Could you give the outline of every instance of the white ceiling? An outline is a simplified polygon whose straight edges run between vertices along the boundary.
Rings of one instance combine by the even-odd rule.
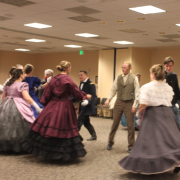
[[[180,23],[180,0],[28,0],[34,3],[29,5],[20,7],[8,4],[2,2],[11,0],[0,1],[0,51],[1,50],[15,51],[16,48],[23,48],[30,49],[32,53],[57,52],[80,50],[81,49],[73,49],[64,47],[64,45],[72,44],[77,45],[81,45],[83,50],[92,50],[116,48],[131,47],[151,47],[174,46],[179,46],[180,38],[167,38],[162,35],[173,35],[175,34],[180,35],[180,27],[174,25]],[[152,5],[167,11],[168,12],[145,15],[131,11],[127,8],[137,7],[147,5]],[[66,9],[79,7],[81,6],[96,10],[101,12],[95,13],[83,14],[72,12]],[[24,24],[32,23],[35,22],[52,25],[52,28],[40,29],[25,27]],[[82,22],[68,18],[79,16],[83,15],[98,19],[98,21],[88,22]],[[101,38],[86,38],[74,35],[79,33],[87,33],[98,34]],[[31,39],[29,38],[44,39],[48,42],[42,43],[25,42],[25,39]],[[113,41],[130,41],[135,43],[132,45],[122,45],[114,44]],[[129,30],[132,29],[144,31],[140,33],[129,33],[118,30]],[[117,20],[124,20],[126,23],[118,23]],[[162,42],[157,40],[169,40],[171,42]],[[99,25],[100,21],[106,23],[105,25]],[[138,20],[138,18],[145,18],[145,20]],[[159,34],[159,32],[163,32],[166,34]],[[2,20],[1,16],[6,19]],[[18,0],[22,2],[26,0]],[[149,34],[147,35],[141,35],[143,34]]]

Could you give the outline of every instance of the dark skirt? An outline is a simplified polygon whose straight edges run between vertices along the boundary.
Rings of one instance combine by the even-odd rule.
[[[27,151],[27,152],[37,156],[41,156],[48,159],[56,160],[60,159],[64,161],[74,160],[75,159],[79,157],[84,157],[86,153],[86,152],[82,143],[83,138],[79,135],[75,137],[69,138],[53,138],[55,137],[50,138],[44,137],[39,134],[38,133],[31,130],[29,134],[26,138],[22,145],[25,151]]]
[[[4,106],[4,105],[8,99],[5,99],[0,105],[0,150],[5,151],[9,151],[9,150],[17,152],[19,152],[23,151],[21,144],[22,142],[29,133],[30,129],[30,123],[26,121],[18,110],[15,103],[13,99],[9,99],[11,100]]]
[[[180,166],[180,130],[176,122],[175,115],[170,107],[165,107],[161,106],[159,107],[148,107],[146,110],[140,129],[137,139],[130,155],[122,159],[119,163],[121,167],[130,172],[144,174],[156,174],[165,172],[170,170],[176,166]]]

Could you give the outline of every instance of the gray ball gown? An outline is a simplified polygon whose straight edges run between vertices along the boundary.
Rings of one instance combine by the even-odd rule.
[[[27,90],[28,92],[29,87],[27,83],[19,82],[15,82],[10,86],[5,86],[4,91],[4,92],[7,96],[2,102],[0,105],[0,134],[1,132],[0,139],[0,150],[3,151],[12,151],[19,152],[23,151],[21,143],[25,138],[28,134],[30,129],[30,125],[33,121],[34,123],[35,118],[31,109],[30,104],[29,104],[24,100],[22,96],[22,92],[23,90]]]
[[[170,170],[175,167],[180,165],[180,130],[176,121],[175,116],[171,108],[166,106],[161,105],[157,106],[151,106],[147,107],[144,115],[138,136],[131,153],[120,161],[118,162],[121,167],[129,172],[144,174],[150,175],[151,174],[156,174],[165,172]],[[164,96],[165,102],[169,102],[171,106],[171,97],[169,101],[169,97],[173,96],[171,87],[166,87],[166,83],[162,84],[163,83],[157,84],[158,82],[149,83],[147,90],[148,90],[147,94],[151,101],[156,101],[155,104],[160,103]],[[159,92],[154,91],[151,85],[155,85]],[[142,94],[147,91],[142,89]],[[141,100],[142,95],[139,100]]]

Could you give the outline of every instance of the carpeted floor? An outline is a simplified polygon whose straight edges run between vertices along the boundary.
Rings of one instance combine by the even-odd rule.
[[[40,157],[36,157],[32,155],[24,154],[4,153],[0,152],[0,180],[146,180],[180,180],[180,174],[175,174],[171,171],[163,174],[155,175],[154,177],[137,174],[128,173],[120,168],[117,162],[124,157],[128,155],[127,150],[127,131],[125,127],[120,126],[117,132],[115,140],[115,144],[111,151],[106,150],[108,136],[112,122],[112,119],[100,118],[96,118],[92,117],[91,121],[95,128],[98,137],[97,141],[86,141],[90,136],[86,129],[83,127],[80,132],[84,139],[84,144],[87,151],[87,155],[85,157],[72,162],[65,163],[57,161],[49,161],[44,159]]]

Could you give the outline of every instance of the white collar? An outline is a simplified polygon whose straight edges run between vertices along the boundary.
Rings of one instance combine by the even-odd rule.
[[[86,78],[83,82],[88,82],[86,81],[90,78]]]
[[[131,73],[129,73],[126,75],[125,76],[122,72],[122,77],[123,77],[127,76],[126,77]]]

